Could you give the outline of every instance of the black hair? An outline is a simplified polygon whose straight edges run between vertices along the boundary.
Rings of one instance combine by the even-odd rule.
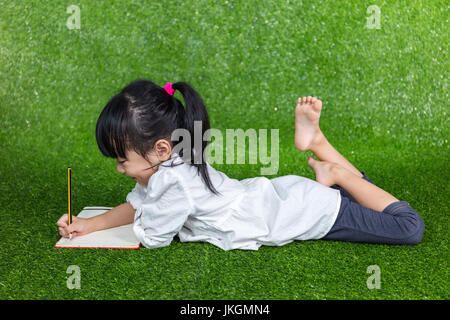
[[[168,94],[163,88],[146,79],[139,79],[130,83],[117,94],[111,98],[102,111],[96,124],[96,138],[99,149],[104,156],[112,158],[126,158],[126,150],[133,150],[149,162],[146,154],[153,149],[155,143],[160,139],[165,139],[174,147],[182,141],[176,143],[170,139],[174,129],[182,128],[188,130],[191,136],[190,159],[194,159],[194,121],[201,121],[202,131],[202,138],[210,126],[209,119],[205,104],[200,96],[189,83],[183,82],[172,83],[172,88],[178,91],[182,94],[186,107],[173,95]],[[202,149],[197,151],[201,154],[201,163],[191,161],[187,163],[196,167],[199,174],[210,191],[214,194],[220,194],[214,187],[209,176],[206,160],[203,152],[208,142],[202,140]],[[183,158],[183,148],[178,154]]]

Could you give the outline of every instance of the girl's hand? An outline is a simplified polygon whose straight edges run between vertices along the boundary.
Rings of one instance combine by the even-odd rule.
[[[89,219],[81,218],[75,217],[77,216],[72,216],[72,223],[68,226],[68,215],[66,212],[56,223],[58,227],[59,232],[62,237],[69,238],[71,233],[72,237],[84,235],[91,232]]]

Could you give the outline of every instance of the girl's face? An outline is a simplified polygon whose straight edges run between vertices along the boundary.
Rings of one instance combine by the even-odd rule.
[[[148,153],[147,157],[150,163],[140,155],[134,151],[126,150],[126,159],[117,158],[117,170],[122,173],[132,178],[142,186],[147,187],[149,179],[154,173],[158,171],[158,164],[167,160],[170,159],[172,152],[172,147],[171,143],[164,139],[160,139],[155,144],[153,150]],[[147,168],[154,166],[153,168],[149,169]]]
[[[117,158],[117,170],[121,173],[132,178],[142,186],[146,187],[151,176],[158,170],[158,165],[150,169],[146,169],[160,162],[157,156],[150,152],[148,156],[150,163],[141,156],[133,151],[127,151],[126,156],[127,154],[127,159]]]

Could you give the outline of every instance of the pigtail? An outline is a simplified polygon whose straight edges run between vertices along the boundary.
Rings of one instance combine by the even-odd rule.
[[[211,128],[210,127],[209,117],[204,103],[200,95],[186,82],[177,82],[172,85],[173,89],[177,90],[182,94],[186,107],[184,114],[184,124],[183,128],[189,131],[191,138],[191,143],[190,154],[191,161],[190,165],[197,167],[198,172],[207,186],[213,194],[220,194],[214,187],[211,181],[208,173],[206,160],[204,157],[204,151],[207,145],[208,141],[203,141],[204,132]],[[199,135],[199,131],[195,136],[194,134],[195,126],[195,121],[201,121],[201,143],[198,141],[194,141],[194,137]]]

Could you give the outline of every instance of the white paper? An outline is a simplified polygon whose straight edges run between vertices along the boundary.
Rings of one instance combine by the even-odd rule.
[[[126,248],[130,249],[139,248],[140,242],[135,236],[132,228],[134,224],[130,224],[99,231],[93,232],[85,235],[73,237],[72,239],[62,237],[55,245],[55,247],[73,247],[96,248]],[[89,218],[104,213],[113,208],[107,207],[86,207],[76,216],[82,218]]]

